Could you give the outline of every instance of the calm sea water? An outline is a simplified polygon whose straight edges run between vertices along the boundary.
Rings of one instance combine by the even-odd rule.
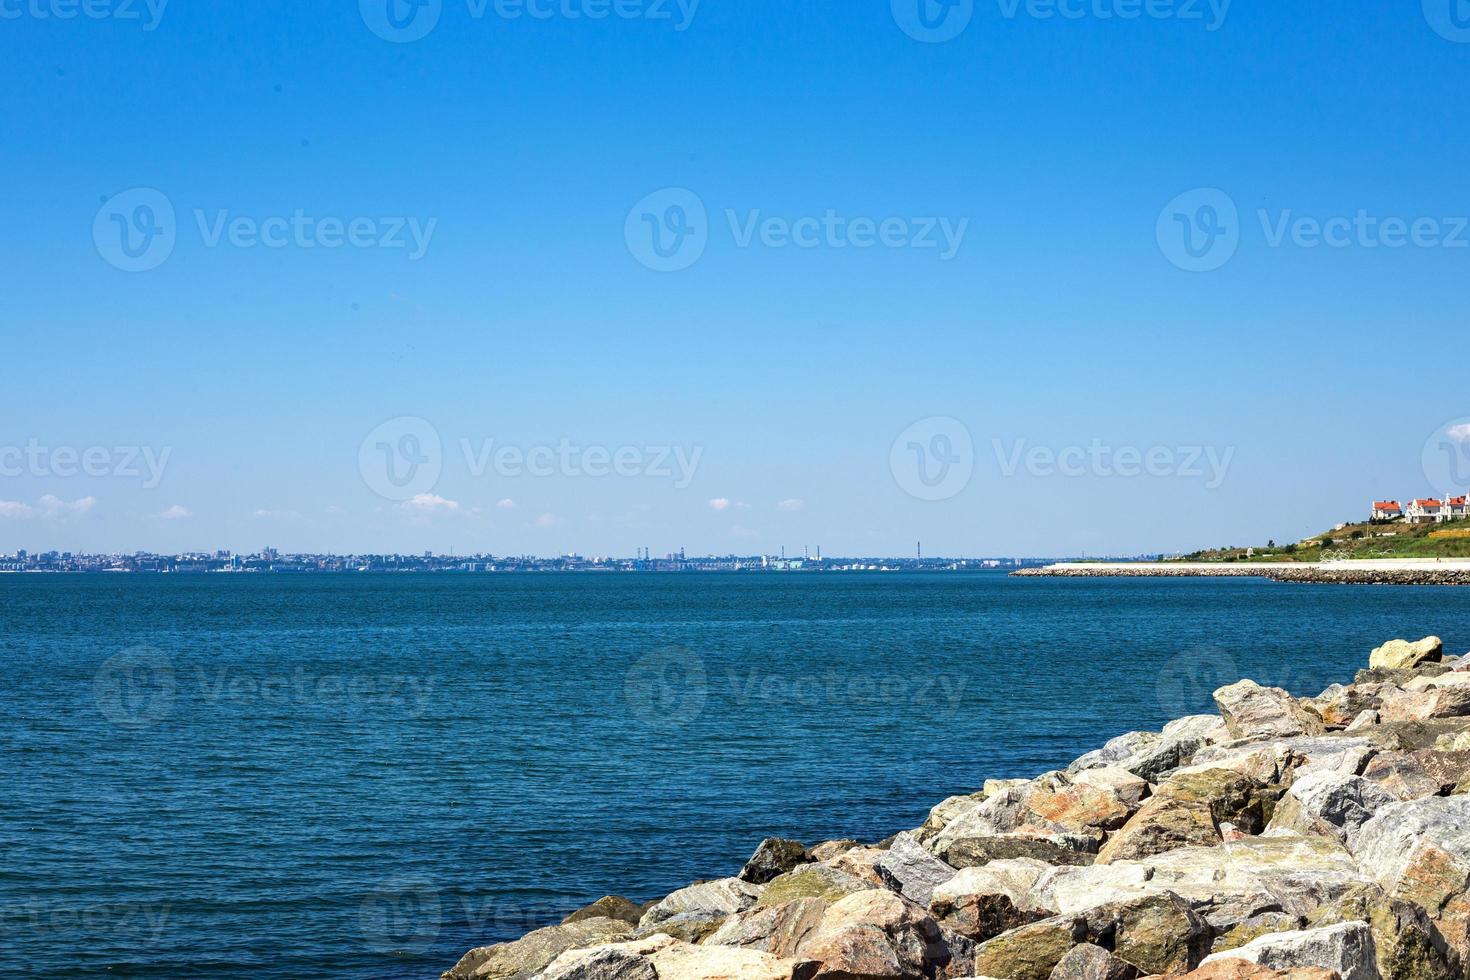
[[[998,575],[872,575],[841,576],[89,577],[0,576],[0,763],[0,973],[287,977],[434,977],[472,945],[522,934],[608,892],[651,898],[695,879],[732,873],[763,836],[879,838],[919,823],[932,803],[983,782],[1058,767],[1115,734],[1210,708],[1210,690],[1245,675],[1306,694],[1350,677],[1382,639],[1439,632],[1457,652],[1470,648],[1470,590],[1295,587],[1248,580],[1017,580]]]

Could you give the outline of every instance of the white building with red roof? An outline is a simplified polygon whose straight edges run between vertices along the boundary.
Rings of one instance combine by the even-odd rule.
[[[1417,499],[1410,502],[1405,511],[1405,519],[1412,524],[1423,524],[1438,523],[1446,520],[1444,502],[1438,499]]]
[[[1397,520],[1403,517],[1403,509],[1397,501],[1383,501],[1373,503],[1372,514],[1372,520],[1379,521]]]

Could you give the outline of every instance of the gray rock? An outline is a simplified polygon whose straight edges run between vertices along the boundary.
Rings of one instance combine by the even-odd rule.
[[[1266,935],[1236,949],[1206,957],[1204,964],[1230,959],[1241,959],[1277,970],[1307,967],[1315,967],[1336,971],[1343,980],[1380,980],[1373,937],[1367,922],[1350,922],[1317,929]]]
[[[561,923],[566,924],[602,917],[614,919],[637,925],[646,909],[640,905],[620,896],[605,896],[597,901],[567,916]]]
[[[1380,808],[1398,801],[1397,797],[1379,785],[1361,777],[1326,771],[1307,773],[1295,781],[1277,806],[1270,827],[1290,829],[1300,833],[1330,833],[1351,847],[1361,826]]]
[[[1138,969],[1099,946],[1085,942],[1075,947],[1064,956],[1051,973],[1050,980],[1133,980],[1141,975]]]
[[[756,903],[763,888],[737,878],[727,878],[687,887],[674,892],[648,910],[640,921],[640,928],[645,929],[678,916],[721,917],[743,911]]]
[[[572,949],[614,941],[629,934],[629,925],[625,922],[609,918],[592,918],[574,923],[554,926],[536,930],[514,941],[473,949],[466,953],[457,964],[443,975],[444,980],[525,980],[541,971],[562,953]]]
[[[777,838],[766,838],[743,868],[738,877],[742,880],[756,884],[765,884],[780,875],[792,870],[806,861],[806,848],[804,844],[793,840]]]
[[[541,976],[541,980],[657,980],[657,973],[651,961],[645,957],[615,948],[609,948],[596,951],[584,959],[548,969]]]
[[[1098,844],[1096,838],[1061,834],[1041,834],[1033,832],[961,838],[950,843],[940,856],[951,866],[957,868],[980,867],[996,861],[1026,858],[1038,860],[1054,865],[1089,865],[1095,861]]]
[[[874,868],[889,887],[921,906],[927,906],[931,900],[934,888],[954,877],[957,870],[930,853],[908,833],[898,834],[887,852],[875,862]]]
[[[1284,690],[1277,688],[1265,688],[1250,680],[1244,680],[1221,688],[1213,694],[1227,729],[1234,738],[1266,737],[1281,738],[1305,735],[1321,735],[1326,729],[1321,717]]]

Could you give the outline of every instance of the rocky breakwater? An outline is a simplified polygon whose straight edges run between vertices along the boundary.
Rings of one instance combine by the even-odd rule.
[[[1266,573],[1267,578],[1279,582],[1313,584],[1470,586],[1470,569],[1459,567],[1436,568],[1429,566],[1410,568],[1357,568],[1322,565],[1306,567],[1282,566]]]
[[[1381,646],[1353,681],[1306,699],[1244,680],[1214,692],[1218,713],[1178,719],[1159,732],[1125,733],[1062,769],[1024,780],[998,780],[935,805],[924,824],[878,844],[766,840],[737,876],[693,885],[644,906],[613,896],[519,940],[472,950],[444,975],[445,980],[923,980],[982,977],[1016,980],[1114,980],[1182,976],[1197,980],[1450,980],[1465,977],[1470,957],[1470,657],[1447,658],[1437,638]]]

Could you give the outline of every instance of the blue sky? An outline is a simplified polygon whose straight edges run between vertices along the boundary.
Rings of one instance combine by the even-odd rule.
[[[1113,553],[1290,539],[1364,512],[1369,500],[1457,488],[1431,458],[1466,416],[1470,13],[1446,0],[1323,11],[1319,4],[925,1],[939,44],[915,16],[917,1],[449,0],[418,10],[387,1],[255,4],[0,0],[7,231],[0,293],[8,382],[0,388],[0,549]],[[557,454],[547,476],[493,453]],[[650,229],[660,228],[677,271],[659,271]],[[623,474],[588,475],[623,450]]]

